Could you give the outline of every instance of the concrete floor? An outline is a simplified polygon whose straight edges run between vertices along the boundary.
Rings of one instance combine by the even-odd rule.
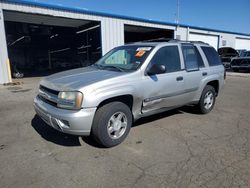
[[[33,99],[36,94],[39,79],[23,79],[21,85],[0,87],[0,187],[110,187],[176,187],[180,188],[193,187],[250,187],[250,76],[236,76],[232,73],[228,77],[223,91],[217,100],[215,109],[209,115],[197,115],[190,107],[186,107],[139,120],[134,126],[124,143],[116,147],[109,149],[100,148],[89,138],[83,138],[60,133],[47,126],[35,115],[32,104]]]

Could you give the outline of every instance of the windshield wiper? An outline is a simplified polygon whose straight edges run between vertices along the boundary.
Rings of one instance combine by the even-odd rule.
[[[106,65],[102,67],[106,68],[104,67],[111,68],[116,68],[114,69],[121,71],[119,72],[124,72],[124,69],[121,68],[116,66],[110,65]]]
[[[92,66],[97,67],[99,69],[103,69],[103,66],[99,64],[92,64]]]
[[[124,72],[125,70],[119,67],[112,65],[105,65],[97,64],[93,64],[93,66],[95,66],[100,69],[111,68],[115,69],[121,72]]]

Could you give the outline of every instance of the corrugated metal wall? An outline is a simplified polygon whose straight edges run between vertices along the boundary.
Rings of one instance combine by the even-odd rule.
[[[7,67],[8,55],[7,51],[6,38],[5,33],[4,22],[3,13],[1,9],[0,10],[0,84],[6,83],[10,82],[8,75],[8,65]]]
[[[124,26],[122,22],[117,19],[109,18],[103,18],[101,22],[101,27],[102,47],[102,51],[103,55],[113,48],[124,44]]]

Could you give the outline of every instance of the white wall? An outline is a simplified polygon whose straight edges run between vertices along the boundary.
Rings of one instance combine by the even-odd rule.
[[[184,41],[188,41],[189,39],[188,38],[189,28],[179,27],[177,27],[176,30],[176,39],[183,40]]]
[[[244,38],[236,38],[235,44],[235,48],[238,49],[243,49],[250,50],[250,39]]]
[[[4,25],[4,21],[2,9],[0,9],[0,84],[6,83],[10,82],[8,75],[8,68],[7,63],[8,57],[6,41],[5,30]]]
[[[101,25],[102,51],[103,55],[105,54],[113,48],[124,44],[124,25],[116,19],[108,18],[106,18],[101,21]]]
[[[231,34],[223,33],[221,35],[220,33],[220,38],[219,47],[230,47],[235,48],[235,36]]]

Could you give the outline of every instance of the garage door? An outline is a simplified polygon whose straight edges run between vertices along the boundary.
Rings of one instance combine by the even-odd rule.
[[[195,33],[190,33],[189,36],[189,41],[202,41],[206,43],[207,43],[212,46],[216,49],[218,48],[218,38],[219,40],[218,36],[212,35],[199,34]]]
[[[236,49],[243,49],[250,50],[250,39],[248,39],[236,38],[235,50]]]

